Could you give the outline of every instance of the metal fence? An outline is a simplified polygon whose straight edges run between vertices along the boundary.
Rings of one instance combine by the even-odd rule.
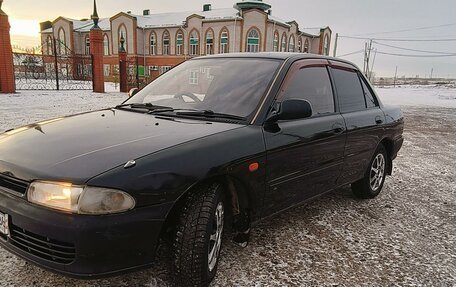
[[[16,87],[17,90],[93,90],[93,58],[89,55],[76,55],[66,47],[57,52],[56,44],[57,40],[53,40],[53,51],[47,49],[46,53],[35,54],[33,53],[17,52],[13,53],[13,58]],[[64,45],[59,43],[60,47]]]

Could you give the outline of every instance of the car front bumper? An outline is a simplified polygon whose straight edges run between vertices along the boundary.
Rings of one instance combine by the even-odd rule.
[[[87,279],[107,276],[150,265],[152,263],[159,240],[161,228],[171,204],[164,204],[151,207],[139,208],[122,214],[99,216],[91,216],[60,213],[49,209],[31,204],[24,199],[0,190],[0,212],[8,215],[9,235],[0,235],[0,246],[34,264],[54,272],[63,274],[67,276]]]

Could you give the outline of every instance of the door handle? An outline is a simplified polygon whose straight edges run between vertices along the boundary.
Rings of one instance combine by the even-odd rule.
[[[344,132],[345,130],[344,126],[342,125],[343,124],[337,123],[332,126],[333,130],[331,131],[335,134],[340,134]]]
[[[381,123],[382,125],[383,121],[380,116],[377,116],[375,119],[376,124],[380,125]]]

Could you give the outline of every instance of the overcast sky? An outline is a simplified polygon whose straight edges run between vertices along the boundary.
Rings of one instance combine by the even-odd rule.
[[[273,15],[288,21],[295,20],[303,27],[313,27],[330,26],[334,32],[333,41],[336,33],[347,36],[359,35],[380,38],[409,39],[456,39],[456,0],[450,0],[345,0],[323,0],[315,1],[293,0],[265,0],[272,5]],[[10,15],[14,42],[25,45],[30,42],[30,38],[19,35],[29,36],[38,34],[38,21],[53,20],[60,15],[78,19],[89,18],[92,11],[93,0],[50,0],[40,1],[38,6],[36,0],[4,0],[3,9]],[[377,53],[374,65],[375,74],[383,76],[392,76],[397,65],[399,75],[429,77],[432,69],[435,77],[456,77],[456,57],[413,58],[383,55]],[[205,3],[211,3],[214,8],[224,8],[232,6],[235,1],[209,0],[132,0],[128,1],[118,0],[98,0],[98,10],[100,17],[110,17],[121,11],[131,11],[140,15],[144,9],[150,9],[152,13],[200,10]],[[381,43],[409,49],[456,54],[456,41],[442,42],[390,42],[382,41]],[[365,40],[341,38],[339,41],[337,55],[343,55],[363,49]],[[374,44],[379,52],[413,55],[439,55],[398,49]],[[362,67],[363,63],[362,53],[344,57]],[[419,30],[380,34],[376,33],[415,29],[424,28]],[[436,28],[425,27],[441,25]]]

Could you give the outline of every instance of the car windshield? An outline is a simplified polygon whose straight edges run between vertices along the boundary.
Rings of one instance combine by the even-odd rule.
[[[125,104],[145,104],[149,107],[165,107],[177,110],[182,109],[196,110],[241,117],[249,117],[256,109],[267,88],[277,71],[281,62],[277,60],[246,58],[213,58],[211,59],[200,59],[188,61],[171,70],[157,79],[127,101]]]

